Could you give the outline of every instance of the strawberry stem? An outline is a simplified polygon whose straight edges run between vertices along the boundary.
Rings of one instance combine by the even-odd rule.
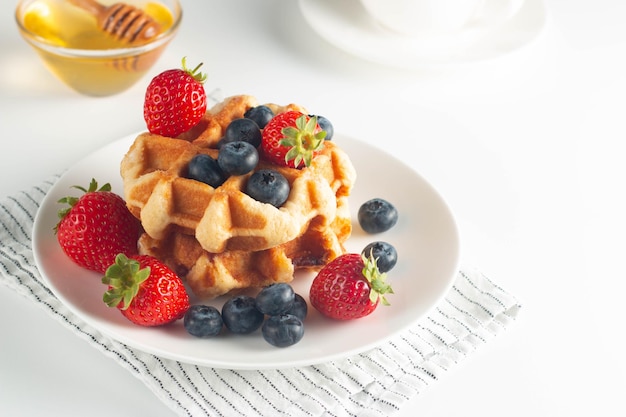
[[[140,269],[140,264],[137,260],[131,259],[121,253],[116,256],[115,263],[108,268],[105,275],[102,279],[102,283],[110,286],[103,296],[103,301],[110,307],[116,307],[123,303],[120,308],[124,310],[128,308],[134,298],[138,293],[142,283],[147,280],[150,275],[150,267]]]
[[[375,303],[379,298],[383,305],[387,306],[391,305],[383,294],[394,294],[392,287],[386,282],[387,274],[379,271],[377,264],[377,259],[370,253],[369,257],[362,255],[362,259],[364,263],[364,266],[362,270],[363,275],[370,285],[370,302]]]
[[[182,69],[189,74],[197,81],[200,83],[204,83],[207,77],[208,76],[204,73],[198,73],[198,71],[203,64],[202,62],[196,66],[193,70],[189,70],[186,65],[186,57],[182,57]]]
[[[303,162],[306,167],[310,166],[315,152],[321,150],[323,147],[326,132],[322,130],[316,133],[317,121],[317,116],[309,117],[303,114],[295,120],[296,127],[290,126],[283,128],[281,132],[284,136],[280,143],[281,145],[291,147],[285,156],[285,162],[294,161],[294,166],[297,167]]]

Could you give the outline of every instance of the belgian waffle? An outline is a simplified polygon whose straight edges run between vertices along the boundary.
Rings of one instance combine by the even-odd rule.
[[[165,261],[187,279],[195,293],[203,297],[213,297],[237,288],[268,285],[268,280],[282,282],[292,279],[294,268],[322,266],[343,251],[342,244],[350,234],[351,228],[347,199],[351,191],[356,175],[348,156],[332,142],[327,142],[323,150],[306,169],[280,167],[261,161],[256,169],[270,168],[281,172],[292,186],[287,201],[279,208],[255,200],[242,191],[250,174],[230,177],[217,188],[185,177],[188,163],[196,154],[203,153],[216,159],[218,152],[217,145],[230,121],[242,117],[247,109],[258,104],[251,96],[234,96],[209,110],[198,125],[176,139],[143,132],[138,136],[121,162],[121,173],[124,185],[124,196],[130,211],[141,220],[145,233],[140,242],[143,252],[154,254]],[[290,110],[306,111],[297,105],[281,106],[270,104],[275,113]]]
[[[174,233],[164,240],[158,241],[144,233],[139,240],[139,253],[153,255],[160,259],[185,279],[190,288],[197,297],[209,299],[235,291],[262,287],[275,283],[292,281],[296,270],[316,270],[344,252],[343,244],[350,234],[351,230],[346,198],[342,198],[338,210],[340,214],[332,223],[331,227],[321,228],[312,223],[302,235],[291,241],[265,250],[252,252],[246,251],[227,251],[220,253],[211,253],[204,250],[193,236],[182,233]]]

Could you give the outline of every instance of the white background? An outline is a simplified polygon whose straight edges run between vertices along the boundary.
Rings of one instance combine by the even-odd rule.
[[[549,15],[545,29],[535,41],[520,50],[491,61],[444,71],[404,71],[364,62],[322,41],[304,22],[294,0],[183,1],[185,14],[182,30],[150,75],[129,91],[110,98],[87,98],[71,92],[45,71],[34,52],[19,37],[13,20],[14,0],[0,3],[0,195],[6,196],[27,188],[61,171],[104,144],[144,128],[142,116],[143,92],[152,75],[178,65],[183,54],[192,62],[204,61],[208,76],[206,89],[220,88],[225,95],[248,93],[265,102],[298,103],[332,120],[337,131],[377,145],[415,168],[443,194],[455,213],[462,234],[463,262],[476,267],[520,300],[524,307],[517,322],[505,333],[486,344],[408,404],[400,416],[508,415],[521,416],[623,415],[626,411],[621,396],[626,389],[626,361],[624,353],[624,264],[626,225],[626,152],[622,144],[626,136],[626,3],[618,0],[545,0]],[[173,416],[135,377],[50,318],[44,311],[5,287],[0,285],[0,416],[93,416],[116,415]],[[391,178],[390,186],[403,186]]]

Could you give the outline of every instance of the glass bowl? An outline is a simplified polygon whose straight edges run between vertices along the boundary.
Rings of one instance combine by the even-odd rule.
[[[178,31],[182,17],[182,10],[179,0],[125,0],[124,3],[142,10],[152,17],[160,26],[159,34],[146,42],[128,43],[121,41],[98,27],[97,19],[94,15],[66,0],[21,0],[17,5],[15,16],[20,33],[39,55],[48,69],[64,83],[79,93],[91,96],[107,96],[119,93],[129,88],[143,76],[151,68]],[[123,1],[99,0],[100,5],[109,6]]]

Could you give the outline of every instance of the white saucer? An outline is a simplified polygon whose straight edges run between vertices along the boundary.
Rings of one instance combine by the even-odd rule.
[[[365,11],[357,0],[299,0],[300,9],[305,20],[324,39],[337,47],[366,60],[390,66],[408,69],[415,69],[424,67],[457,65],[486,60],[511,52],[529,43],[541,32],[546,20],[546,11],[542,0],[527,0],[516,16],[499,26],[488,28],[470,27],[454,35],[434,39],[422,40],[394,33],[377,24]]]

